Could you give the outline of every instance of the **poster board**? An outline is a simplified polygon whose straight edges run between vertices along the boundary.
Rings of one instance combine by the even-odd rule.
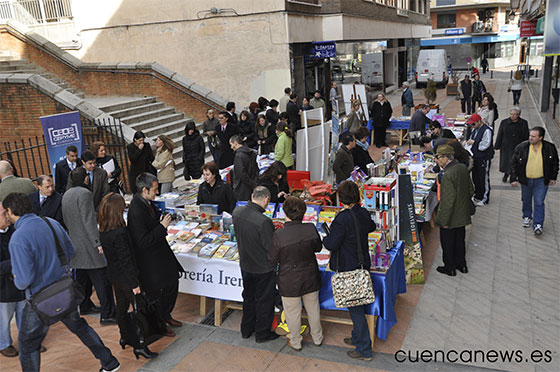
[[[354,93],[354,87],[356,91],[356,99],[360,98],[362,102],[362,106],[358,112],[365,114],[366,121],[369,121],[369,114],[367,106],[367,101],[366,94],[365,85],[361,84],[341,84],[342,91],[345,108],[346,115],[350,114],[351,108],[351,103],[352,97]]]

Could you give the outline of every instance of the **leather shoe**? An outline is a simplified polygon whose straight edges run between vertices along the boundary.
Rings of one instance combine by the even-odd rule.
[[[347,338],[343,338],[345,339],[343,340],[345,344],[352,346],[354,346],[354,344],[351,337]]]
[[[40,353],[46,352],[47,350],[47,348],[42,345],[41,345],[40,349]]]
[[[347,354],[348,356],[354,359],[357,359],[367,361],[371,361],[372,359],[372,357],[366,357],[359,354],[354,350],[350,350],[352,351],[348,351]]]
[[[182,325],[182,323],[172,318],[170,318],[167,322],[168,325],[174,327],[181,327]]]
[[[118,323],[114,317],[109,317],[111,318],[101,318],[100,320],[100,324],[103,325],[114,325]]]
[[[14,345],[11,345],[6,348],[0,351],[1,354],[6,357],[16,357],[19,355],[17,350],[12,346]]]
[[[290,340],[287,340],[287,345],[293,349],[293,350],[297,351],[301,351],[302,349],[301,345],[299,348],[294,347],[290,342]]]
[[[463,266],[465,267],[458,268],[456,269],[460,272],[464,274],[467,274],[468,273],[468,269],[467,266]]]
[[[84,315],[100,313],[101,312],[101,308],[102,307],[93,305],[87,308],[82,309],[81,307],[80,310],[80,315]]]
[[[242,333],[242,338],[245,339],[249,339],[252,335],[255,332],[253,331],[249,332],[251,333],[245,334]]]
[[[164,335],[165,336],[170,337],[174,337],[176,336],[175,332],[168,328],[167,329]]]
[[[273,332],[269,332],[267,335],[261,338],[255,339],[256,343],[262,343],[273,340],[278,339],[276,338],[280,337],[279,335]]]
[[[507,183],[508,181],[508,177],[510,176],[506,173],[505,173],[502,179],[503,184],[504,183]]]
[[[443,266],[439,266],[435,269],[440,273],[445,274],[449,276],[456,276],[456,271],[454,270],[448,270]]]

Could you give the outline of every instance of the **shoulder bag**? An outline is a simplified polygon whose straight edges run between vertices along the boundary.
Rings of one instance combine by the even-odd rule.
[[[332,276],[331,281],[334,301],[337,308],[352,307],[373,303],[375,299],[371,277],[369,271],[364,269],[364,259],[363,252],[361,248],[361,243],[358,222],[354,212],[350,209],[354,222],[357,244],[357,257],[361,268],[352,271],[344,272],[338,272],[339,268],[339,250],[337,250],[337,272]]]
[[[31,295],[28,301],[31,306],[45,325],[51,325],[61,320],[72,311],[75,310],[84,298],[78,285],[67,271],[68,275],[64,275],[58,280],[43,288],[36,293]],[[66,256],[61,246],[57,235],[48,219],[41,217],[47,224],[51,230],[55,241],[58,257],[61,265],[68,271],[67,260]]]

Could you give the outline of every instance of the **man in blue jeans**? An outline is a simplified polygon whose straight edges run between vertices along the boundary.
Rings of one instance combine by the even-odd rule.
[[[9,249],[12,262],[12,272],[16,288],[26,291],[27,299],[32,294],[51,284],[65,275],[67,268],[62,266],[57,254],[57,250],[53,234],[47,223],[33,213],[31,201],[27,195],[20,193],[10,193],[3,201],[3,205],[6,210],[6,215],[15,228],[9,244]],[[20,361],[23,372],[36,372],[40,370],[40,346],[50,326],[44,325],[27,301],[22,311],[21,324],[19,331],[18,342],[20,349]],[[81,340],[101,363],[101,372],[115,371],[119,369],[120,365],[118,361],[104,345],[97,334],[78,313],[77,307],[62,319],[65,326]],[[59,223],[52,219],[48,218],[68,259],[74,255],[74,249],[68,235]]]
[[[514,150],[514,154],[511,161],[511,182],[512,186],[517,186],[521,183],[522,191],[522,203],[523,219],[522,226],[526,228],[530,227],[532,219],[533,232],[536,236],[540,236],[543,232],[545,212],[545,206],[544,202],[548,190],[548,186],[554,186],[558,175],[559,163],[558,153],[554,144],[544,140],[545,133],[545,129],[541,127],[535,127],[530,130],[529,140],[523,142],[516,146]]]

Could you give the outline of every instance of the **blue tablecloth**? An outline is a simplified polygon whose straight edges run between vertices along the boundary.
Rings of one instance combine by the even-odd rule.
[[[390,126],[386,129],[389,130],[408,130],[410,126],[411,121],[409,120],[400,121],[402,120],[391,119],[393,120],[390,120]],[[373,121],[371,118],[368,123],[368,128],[370,131],[373,130]]]
[[[376,299],[373,304],[367,305],[366,310],[367,314],[377,315],[376,335],[382,340],[386,340],[390,330],[397,322],[396,314],[394,309],[397,294],[402,293],[406,293],[406,282],[404,265],[403,242],[398,242],[397,246],[390,251],[391,259],[391,264],[389,269],[386,274],[378,273],[371,273],[374,289]],[[333,271],[326,271],[324,267],[320,268],[322,280],[322,287],[319,293],[319,300],[321,309],[334,310],[347,310],[344,308],[338,308],[335,306],[332,292],[331,278],[334,273]]]

